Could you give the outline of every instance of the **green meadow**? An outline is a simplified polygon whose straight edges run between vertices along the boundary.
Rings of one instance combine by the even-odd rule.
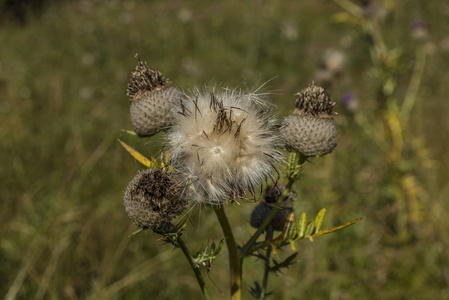
[[[297,243],[298,255],[294,265],[270,278],[271,299],[449,299],[449,155],[449,4],[444,1],[350,1],[345,0],[297,1],[254,0],[250,1],[93,1],[22,1],[20,5],[7,0],[1,0],[0,8],[0,295],[6,299],[201,299],[202,295],[189,265],[180,251],[160,240],[160,236],[149,230],[130,238],[137,228],[125,213],[122,196],[128,182],[143,166],[120,146],[118,138],[148,157],[157,156],[163,143],[163,133],[142,140],[121,130],[133,130],[129,119],[129,100],[126,93],[128,79],[136,64],[135,53],[151,67],[158,69],[178,87],[186,90],[205,85],[240,88],[269,94],[278,107],[277,116],[281,119],[294,109],[294,95],[312,82],[325,86],[337,105],[338,146],[332,154],[310,160],[296,185],[295,216],[305,212],[312,219],[323,207],[328,210],[323,228],[335,227],[362,216],[363,221],[337,232]],[[183,237],[193,253],[223,237],[212,209],[201,207],[193,210]],[[229,298],[227,252],[224,248],[218,259],[203,274],[214,299]],[[243,200],[226,207],[237,241],[245,242],[255,230],[248,223],[255,201]],[[249,288],[262,279],[263,265],[257,258],[249,258],[244,263],[244,299],[251,299]],[[278,253],[281,259],[293,252],[287,246]]]

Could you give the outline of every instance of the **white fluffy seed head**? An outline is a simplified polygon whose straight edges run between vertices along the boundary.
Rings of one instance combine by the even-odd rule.
[[[279,144],[279,138],[274,127],[274,120],[270,110],[266,105],[260,106],[247,95],[236,90],[224,89],[217,91],[211,90],[197,91],[187,96],[178,109],[178,114],[175,118],[174,124],[167,136],[169,150],[174,169],[185,174],[190,184],[190,188],[193,193],[193,201],[217,205],[234,198],[242,196],[247,190],[254,194],[254,188],[260,185],[261,181],[268,179],[273,171],[274,165],[282,160],[282,155],[276,150]]]

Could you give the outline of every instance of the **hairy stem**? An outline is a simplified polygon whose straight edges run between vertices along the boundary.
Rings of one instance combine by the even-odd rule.
[[[242,282],[242,258],[240,254],[236,243],[228,220],[225,213],[224,208],[221,204],[220,206],[213,207],[216,214],[223,232],[229,254],[229,259],[231,282],[231,300],[241,300]]]
[[[181,237],[176,238],[176,243],[179,248],[180,248],[187,259],[195,275],[199,285],[205,298],[205,299],[209,300],[212,299],[207,288],[205,284],[205,282],[200,271],[198,267],[194,262],[191,254]]]

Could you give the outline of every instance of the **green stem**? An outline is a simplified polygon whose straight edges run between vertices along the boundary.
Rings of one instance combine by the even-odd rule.
[[[224,236],[227,246],[229,254],[229,259],[231,282],[231,300],[241,300],[242,282],[242,258],[240,254],[236,243],[228,220],[225,213],[224,209],[225,208],[221,205],[213,208],[216,214],[223,232]]]
[[[200,271],[198,267],[194,262],[191,254],[181,237],[177,237],[176,242],[177,246],[180,248],[187,259],[195,275],[199,285],[205,298],[205,299],[209,300],[212,299],[207,288],[205,284],[205,282]]]
[[[270,269],[270,260],[272,251],[272,247],[267,247],[265,255],[265,264],[264,275],[262,285],[262,289],[260,297],[262,300],[266,299],[267,294],[267,290],[268,280]],[[271,241],[273,236],[273,230],[271,226],[268,226],[265,240],[267,241]]]
[[[276,203],[271,210],[270,214],[266,218],[262,224],[257,230],[247,243],[243,246],[241,252],[243,257],[250,254],[252,247],[262,233],[267,227],[278,210],[286,198],[292,187],[297,178],[296,174],[295,176],[289,176],[289,180],[283,192]],[[297,152],[296,157],[295,166],[303,165],[307,159],[307,157]]]

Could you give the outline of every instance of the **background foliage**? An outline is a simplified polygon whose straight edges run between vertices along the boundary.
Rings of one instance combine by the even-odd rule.
[[[122,193],[128,181],[142,166],[131,158],[117,142],[118,137],[148,156],[160,148],[161,135],[148,140],[131,139],[119,130],[131,128],[128,118],[129,103],[125,94],[128,77],[135,65],[135,52],[152,67],[157,67],[177,85],[184,88],[213,83],[252,88],[270,79],[268,91],[276,91],[272,98],[279,104],[279,115],[284,117],[293,107],[293,95],[314,80],[320,80],[329,51],[336,51],[346,58],[342,68],[328,83],[328,92],[337,100],[339,145],[334,153],[322,159],[314,159],[297,185],[296,211],[314,215],[323,207],[327,208],[326,228],[363,216],[363,221],[338,233],[298,244],[299,260],[288,272],[272,279],[271,286],[276,296],[285,299],[449,299],[448,227],[449,223],[448,145],[449,5],[444,1],[377,1],[372,5],[364,1],[364,13],[379,20],[375,29],[382,34],[389,53],[376,63],[373,36],[334,1],[188,1],[11,1],[5,0],[0,3],[0,184],[0,294],[9,299],[136,299],[196,299],[201,296],[194,278],[180,251],[164,245],[151,233],[128,238],[136,228],[124,213]],[[193,215],[185,237],[194,251],[222,237],[211,210],[204,209]],[[396,113],[410,89],[410,81],[419,57],[425,57],[425,67],[419,84],[413,109],[407,122],[401,122]],[[228,206],[237,241],[247,239],[252,231],[247,221],[255,203]],[[224,251],[212,267],[208,280],[213,294],[218,295],[228,287],[227,255]],[[245,284],[249,286],[260,277],[262,266],[256,259],[245,262]],[[423,19],[429,28],[428,35],[417,39],[415,28]],[[349,91],[355,96],[351,107],[342,102]]]

